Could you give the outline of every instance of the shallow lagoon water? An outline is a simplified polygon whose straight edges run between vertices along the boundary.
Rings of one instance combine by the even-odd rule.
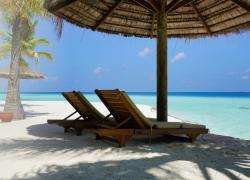
[[[169,99],[168,103],[169,109],[169,114],[176,117],[181,119],[195,122],[205,124],[209,128],[211,133],[213,133],[230,136],[246,139],[250,139],[250,93],[169,93]],[[39,101],[64,101],[64,98],[58,93],[22,93],[22,100]],[[156,105],[156,97],[155,93],[129,93],[130,97],[132,98],[135,103],[149,105],[155,107]],[[89,100],[93,102],[99,101],[98,97],[92,93],[84,93]],[[0,96],[0,100],[5,100],[5,95],[3,92]]]

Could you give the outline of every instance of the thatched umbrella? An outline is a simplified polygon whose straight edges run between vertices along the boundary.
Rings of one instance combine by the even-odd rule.
[[[53,14],[81,27],[89,28],[93,30],[98,31],[115,34],[121,34],[125,36],[131,36],[157,38],[157,120],[162,121],[167,120],[167,37],[173,37],[195,38],[209,36],[216,36],[233,32],[237,33],[250,29],[250,0],[45,0],[45,7]]]
[[[40,74],[42,73],[36,72],[32,70],[28,67],[20,67],[19,78],[20,79],[45,79],[44,75]],[[11,68],[8,67],[0,69],[0,78],[9,78],[10,74],[10,69]]]

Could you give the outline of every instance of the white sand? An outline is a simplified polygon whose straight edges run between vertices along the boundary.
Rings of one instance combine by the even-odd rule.
[[[226,179],[250,179],[250,141],[242,140],[234,138],[210,134],[202,136],[193,144],[177,141],[173,139],[159,138],[153,138],[151,145],[148,138],[134,138],[128,142],[127,146],[123,148],[117,148],[113,145],[101,140],[98,142],[92,134],[83,134],[83,136],[76,136],[72,133],[64,134],[62,128],[55,125],[46,125],[46,119],[62,118],[73,111],[70,105],[65,102],[24,102],[27,115],[27,120],[17,121],[9,123],[0,123],[0,179],[63,179],[144,179],[213,179],[217,180]],[[143,111],[146,116],[155,117],[155,113],[154,109],[148,106],[139,105],[139,108]],[[107,114],[107,110],[100,103],[94,104],[102,113]],[[0,112],[3,108],[3,102],[0,102]],[[172,122],[178,119],[170,118]]]

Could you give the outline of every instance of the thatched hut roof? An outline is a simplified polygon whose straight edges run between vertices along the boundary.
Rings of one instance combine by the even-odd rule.
[[[19,72],[19,78],[22,79],[45,79],[45,76],[42,74],[38,72],[36,72],[32,70],[28,67],[20,67]],[[10,69],[11,68],[8,67],[0,69],[0,78],[9,78],[10,73]]]
[[[157,0],[45,0],[45,7],[51,12],[57,16],[62,18],[71,23],[94,30],[115,34],[121,34],[126,36],[149,37],[156,37],[157,29],[157,22],[156,18],[157,8]],[[208,36],[216,36],[220,34],[225,34],[233,32],[239,33],[250,28],[250,0],[167,0],[166,9],[168,14],[167,19],[167,31],[168,37],[177,37],[194,38]]]

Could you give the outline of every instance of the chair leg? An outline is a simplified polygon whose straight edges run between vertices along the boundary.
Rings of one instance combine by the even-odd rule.
[[[192,143],[194,142],[199,135],[200,134],[190,133],[192,134],[187,134],[187,135],[190,139]]]
[[[64,129],[64,133],[68,133],[70,128],[65,126]]]
[[[129,140],[131,136],[125,135],[118,135],[113,137],[118,141],[119,148],[120,148],[125,146],[127,141]]]
[[[101,138],[102,137],[98,134],[96,134],[96,140],[100,140]]]
[[[77,136],[81,136],[82,134],[82,129],[75,129],[76,133]]]

